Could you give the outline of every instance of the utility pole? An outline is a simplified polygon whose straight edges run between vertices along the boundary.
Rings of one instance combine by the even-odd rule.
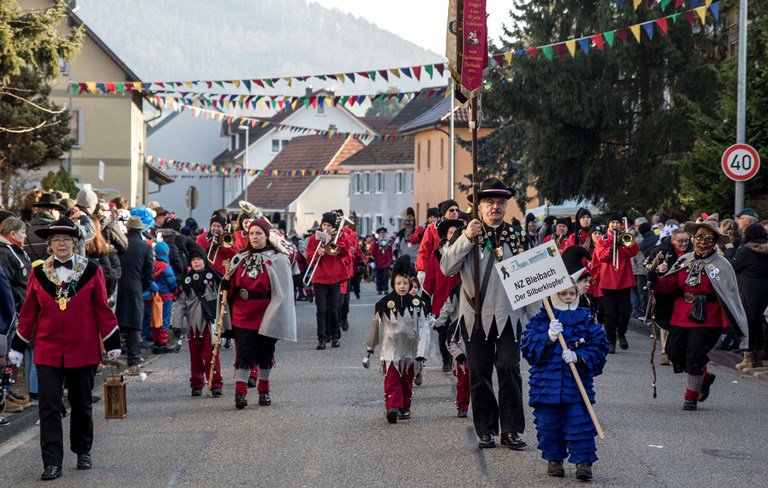
[[[746,88],[747,36],[748,0],[740,0],[739,7],[738,36],[738,62],[737,85],[737,112],[736,143],[745,143],[746,115]],[[745,194],[745,182],[740,181],[735,183],[735,191],[734,214],[739,212],[744,208]]]

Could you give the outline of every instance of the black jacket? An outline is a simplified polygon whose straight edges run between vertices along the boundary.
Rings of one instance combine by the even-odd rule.
[[[655,294],[656,304],[655,312],[656,322],[663,328],[668,329],[669,327],[677,295],[673,293],[671,294]],[[648,256],[646,254],[646,267],[650,265],[659,252],[663,252],[664,259],[669,269],[678,259],[678,255],[669,237],[661,239],[661,243],[653,248]],[[692,251],[692,244],[689,243],[686,253]]]
[[[658,241],[658,237],[652,230],[640,236],[643,238],[639,242],[638,246],[640,251],[646,258],[650,257],[653,250],[657,245]]]
[[[127,250],[128,242],[126,235],[122,231],[116,221],[114,221],[105,217],[100,217],[100,222],[102,225],[102,234],[109,245],[113,247],[117,254],[122,254]]]
[[[26,290],[28,278],[32,267],[29,257],[25,251],[17,246],[9,243],[6,239],[0,237],[0,264],[10,284],[17,311],[19,311],[26,297]]]
[[[27,238],[24,247],[29,256],[30,261],[34,263],[35,261],[48,259],[48,252],[46,240],[36,235],[36,231],[42,229],[46,229],[55,221],[49,214],[36,214],[27,225]]]
[[[732,263],[737,279],[740,297],[749,321],[761,320],[768,303],[768,242],[762,239],[748,242],[736,251]]]
[[[136,231],[128,231],[128,247],[125,253],[119,256],[122,273],[118,282],[116,314],[120,328],[141,329],[144,305],[142,297],[144,291],[150,287],[154,279],[154,259],[151,246],[144,241],[140,233]]]

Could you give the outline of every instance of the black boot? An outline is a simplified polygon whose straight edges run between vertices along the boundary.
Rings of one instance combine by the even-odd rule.
[[[165,354],[169,352],[170,351],[167,346],[167,344],[163,344],[155,342],[152,348],[152,353],[155,354]]]
[[[325,350],[326,348],[326,343],[324,339],[320,339],[318,340],[318,344],[316,347],[317,350]]]
[[[616,345],[615,341],[612,341],[611,343],[610,341],[608,353],[611,354],[615,354],[616,352]]]
[[[62,477],[62,467],[50,465],[45,467],[44,471],[41,475],[40,479],[44,481],[51,480]]]
[[[235,404],[236,408],[240,410],[245,408],[247,405],[247,400],[245,395],[237,394],[235,396]]]
[[[398,412],[397,408],[392,408],[388,409],[386,413],[386,418],[388,422],[392,424],[397,423],[398,416]]]
[[[411,415],[409,409],[403,409],[399,411],[398,419],[402,420],[406,420],[410,419]]]
[[[628,348],[628,342],[625,336],[619,336],[619,339],[618,337],[620,348],[623,350],[627,350]]]
[[[689,411],[693,411],[697,410],[697,401],[695,400],[684,400],[683,410]]]
[[[261,406],[267,406],[271,405],[271,399],[269,393],[260,393],[259,396],[258,404]]]
[[[90,453],[86,453],[82,454],[78,454],[77,457],[77,465],[76,463],[77,470],[87,470],[92,468],[92,459]]]
[[[523,439],[516,433],[508,432],[510,433],[502,433],[500,439],[501,437],[501,444],[506,446],[512,450],[523,450],[527,445]]]
[[[338,339],[333,339],[331,343],[331,347],[334,348],[339,348],[340,346],[340,340]]]
[[[563,461],[548,461],[547,475],[554,477],[564,477],[565,472],[563,464]]]
[[[495,448],[496,446],[493,435],[491,434],[485,434],[478,437],[478,446],[480,449],[491,448]]]
[[[714,382],[717,376],[711,373],[707,373],[707,375],[704,380],[702,384],[699,397],[698,402],[704,402],[708,397],[710,393],[711,386]]]
[[[576,464],[576,473],[575,475],[578,480],[583,481],[588,481],[592,480],[593,476],[592,471],[592,462],[585,462]]]
[[[202,389],[200,388],[195,388],[191,390],[191,396],[194,397],[201,397],[202,395]]]

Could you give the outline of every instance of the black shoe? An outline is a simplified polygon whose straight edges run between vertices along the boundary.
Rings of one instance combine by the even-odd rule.
[[[442,366],[442,372],[451,372],[452,370],[452,366],[451,362],[444,362]]]
[[[342,331],[348,331],[349,329],[349,324],[347,320],[345,320],[340,323],[340,324]]]
[[[608,353],[611,354],[615,354],[616,352],[616,346],[615,342],[611,342],[609,345],[609,348]]]
[[[271,405],[271,399],[269,393],[260,393],[259,395],[258,404],[261,406],[267,406]]]
[[[468,414],[468,411],[466,410],[457,410],[457,417],[460,418],[467,418]]]
[[[508,432],[510,433],[502,433],[500,439],[501,437],[501,444],[506,446],[510,449],[515,450],[523,450],[527,445],[523,439],[516,433]]]
[[[249,377],[247,383],[248,388],[254,388],[256,387],[258,383],[258,379],[254,377],[250,376]]]
[[[51,480],[62,477],[62,468],[58,466],[46,466],[42,474],[40,479],[44,481]]]
[[[326,344],[325,340],[322,339],[318,341],[318,344],[316,348],[318,350],[325,350],[326,348]]]
[[[480,449],[491,448],[495,448],[496,446],[493,435],[491,434],[485,434],[478,437],[478,446]]]
[[[98,403],[101,399],[101,397],[96,395],[92,395],[92,404],[94,403]]]
[[[200,388],[195,388],[191,390],[191,396],[194,397],[201,397],[202,395],[202,389]]]
[[[395,407],[388,409],[386,413],[386,418],[388,422],[392,424],[397,423],[398,415],[398,411]]]
[[[625,336],[621,336],[618,338],[620,347],[623,350],[627,350],[628,348],[628,342]]]
[[[565,473],[564,467],[563,465],[563,461],[548,461],[547,475],[554,477],[564,477]]]
[[[341,340],[336,339],[332,340],[331,345],[332,348],[339,348],[340,346],[340,341]]]
[[[152,353],[155,354],[165,354],[171,351],[167,346],[167,344],[155,344],[152,348]]]
[[[576,464],[576,471],[575,475],[578,480],[583,481],[588,481],[592,480],[593,476],[592,471],[592,462],[585,462]]]
[[[697,409],[697,401],[695,400],[684,400],[683,410],[692,411],[698,410]]]
[[[230,349],[232,347],[232,343],[230,338],[227,338],[224,344],[224,348],[226,349]]]
[[[403,420],[407,420],[411,418],[410,410],[408,409],[401,409],[403,410],[399,410],[398,417],[398,419]]]
[[[240,410],[245,408],[247,405],[247,400],[245,396],[246,395],[236,394],[235,397],[235,404],[236,408]]]
[[[92,459],[90,453],[83,454],[77,454],[77,470],[86,470],[91,469],[92,465]]]
[[[418,386],[422,385],[423,381],[423,365],[421,370],[420,368],[418,375],[417,373],[415,377],[414,378],[414,384]]]
[[[221,388],[212,388],[211,393],[212,396],[215,397],[220,397],[224,394],[223,393]]]
[[[698,402],[704,402],[708,397],[710,393],[710,388],[717,376],[711,373],[707,373],[707,376],[703,382],[701,388],[699,397]]]

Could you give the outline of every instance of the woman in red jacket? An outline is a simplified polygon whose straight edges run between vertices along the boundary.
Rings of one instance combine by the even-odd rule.
[[[36,234],[47,241],[50,257],[34,269],[28,280],[26,298],[20,313],[18,326],[9,359],[18,366],[30,339],[35,333],[35,347],[34,362],[37,369],[39,392],[40,439],[44,468],[41,479],[50,480],[61,477],[63,460],[63,436],[61,415],[63,411],[63,386],[66,382],[71,410],[70,449],[77,454],[77,470],[91,469],[92,463],[90,452],[93,443],[92,390],[97,367],[102,359],[102,341],[111,359],[116,360],[120,354],[120,343],[117,320],[108,303],[104,276],[100,267],[83,256],[74,254],[75,244],[81,239],[79,230],[70,219],[61,218],[46,229],[37,230]]]
[[[317,331],[318,341],[317,350],[326,350],[326,342],[331,340],[331,347],[340,347],[340,325],[339,320],[340,298],[340,284],[347,280],[348,272],[346,257],[349,253],[348,245],[346,239],[339,238],[336,243],[339,252],[334,256],[325,251],[335,237],[337,219],[333,213],[325,213],[322,218],[321,229],[308,239],[306,254],[311,263],[313,255],[316,263],[312,265],[316,270],[308,269],[312,276],[311,283],[317,308]]]
[[[296,321],[292,271],[289,258],[275,249],[268,239],[271,225],[265,218],[252,219],[249,229],[249,242],[246,251],[235,256],[230,270],[222,282],[222,289],[227,289],[229,294],[232,328],[236,341],[235,380],[235,407],[242,410],[247,404],[248,381],[252,370],[258,365],[257,389],[259,396],[259,406],[271,405],[270,390],[270,375],[274,358],[275,345],[278,340],[296,341]]]
[[[423,285],[423,291],[431,297],[431,314],[435,317],[439,316],[441,310],[451,291],[459,283],[459,275],[447,276],[440,270],[440,262],[444,249],[451,240],[455,231],[463,227],[464,221],[456,219],[442,221],[437,227],[437,231],[440,238],[440,244],[429,260]],[[438,329],[439,341],[439,346],[443,362],[442,368],[444,372],[451,371],[452,357],[447,348],[446,341],[447,326]]]

